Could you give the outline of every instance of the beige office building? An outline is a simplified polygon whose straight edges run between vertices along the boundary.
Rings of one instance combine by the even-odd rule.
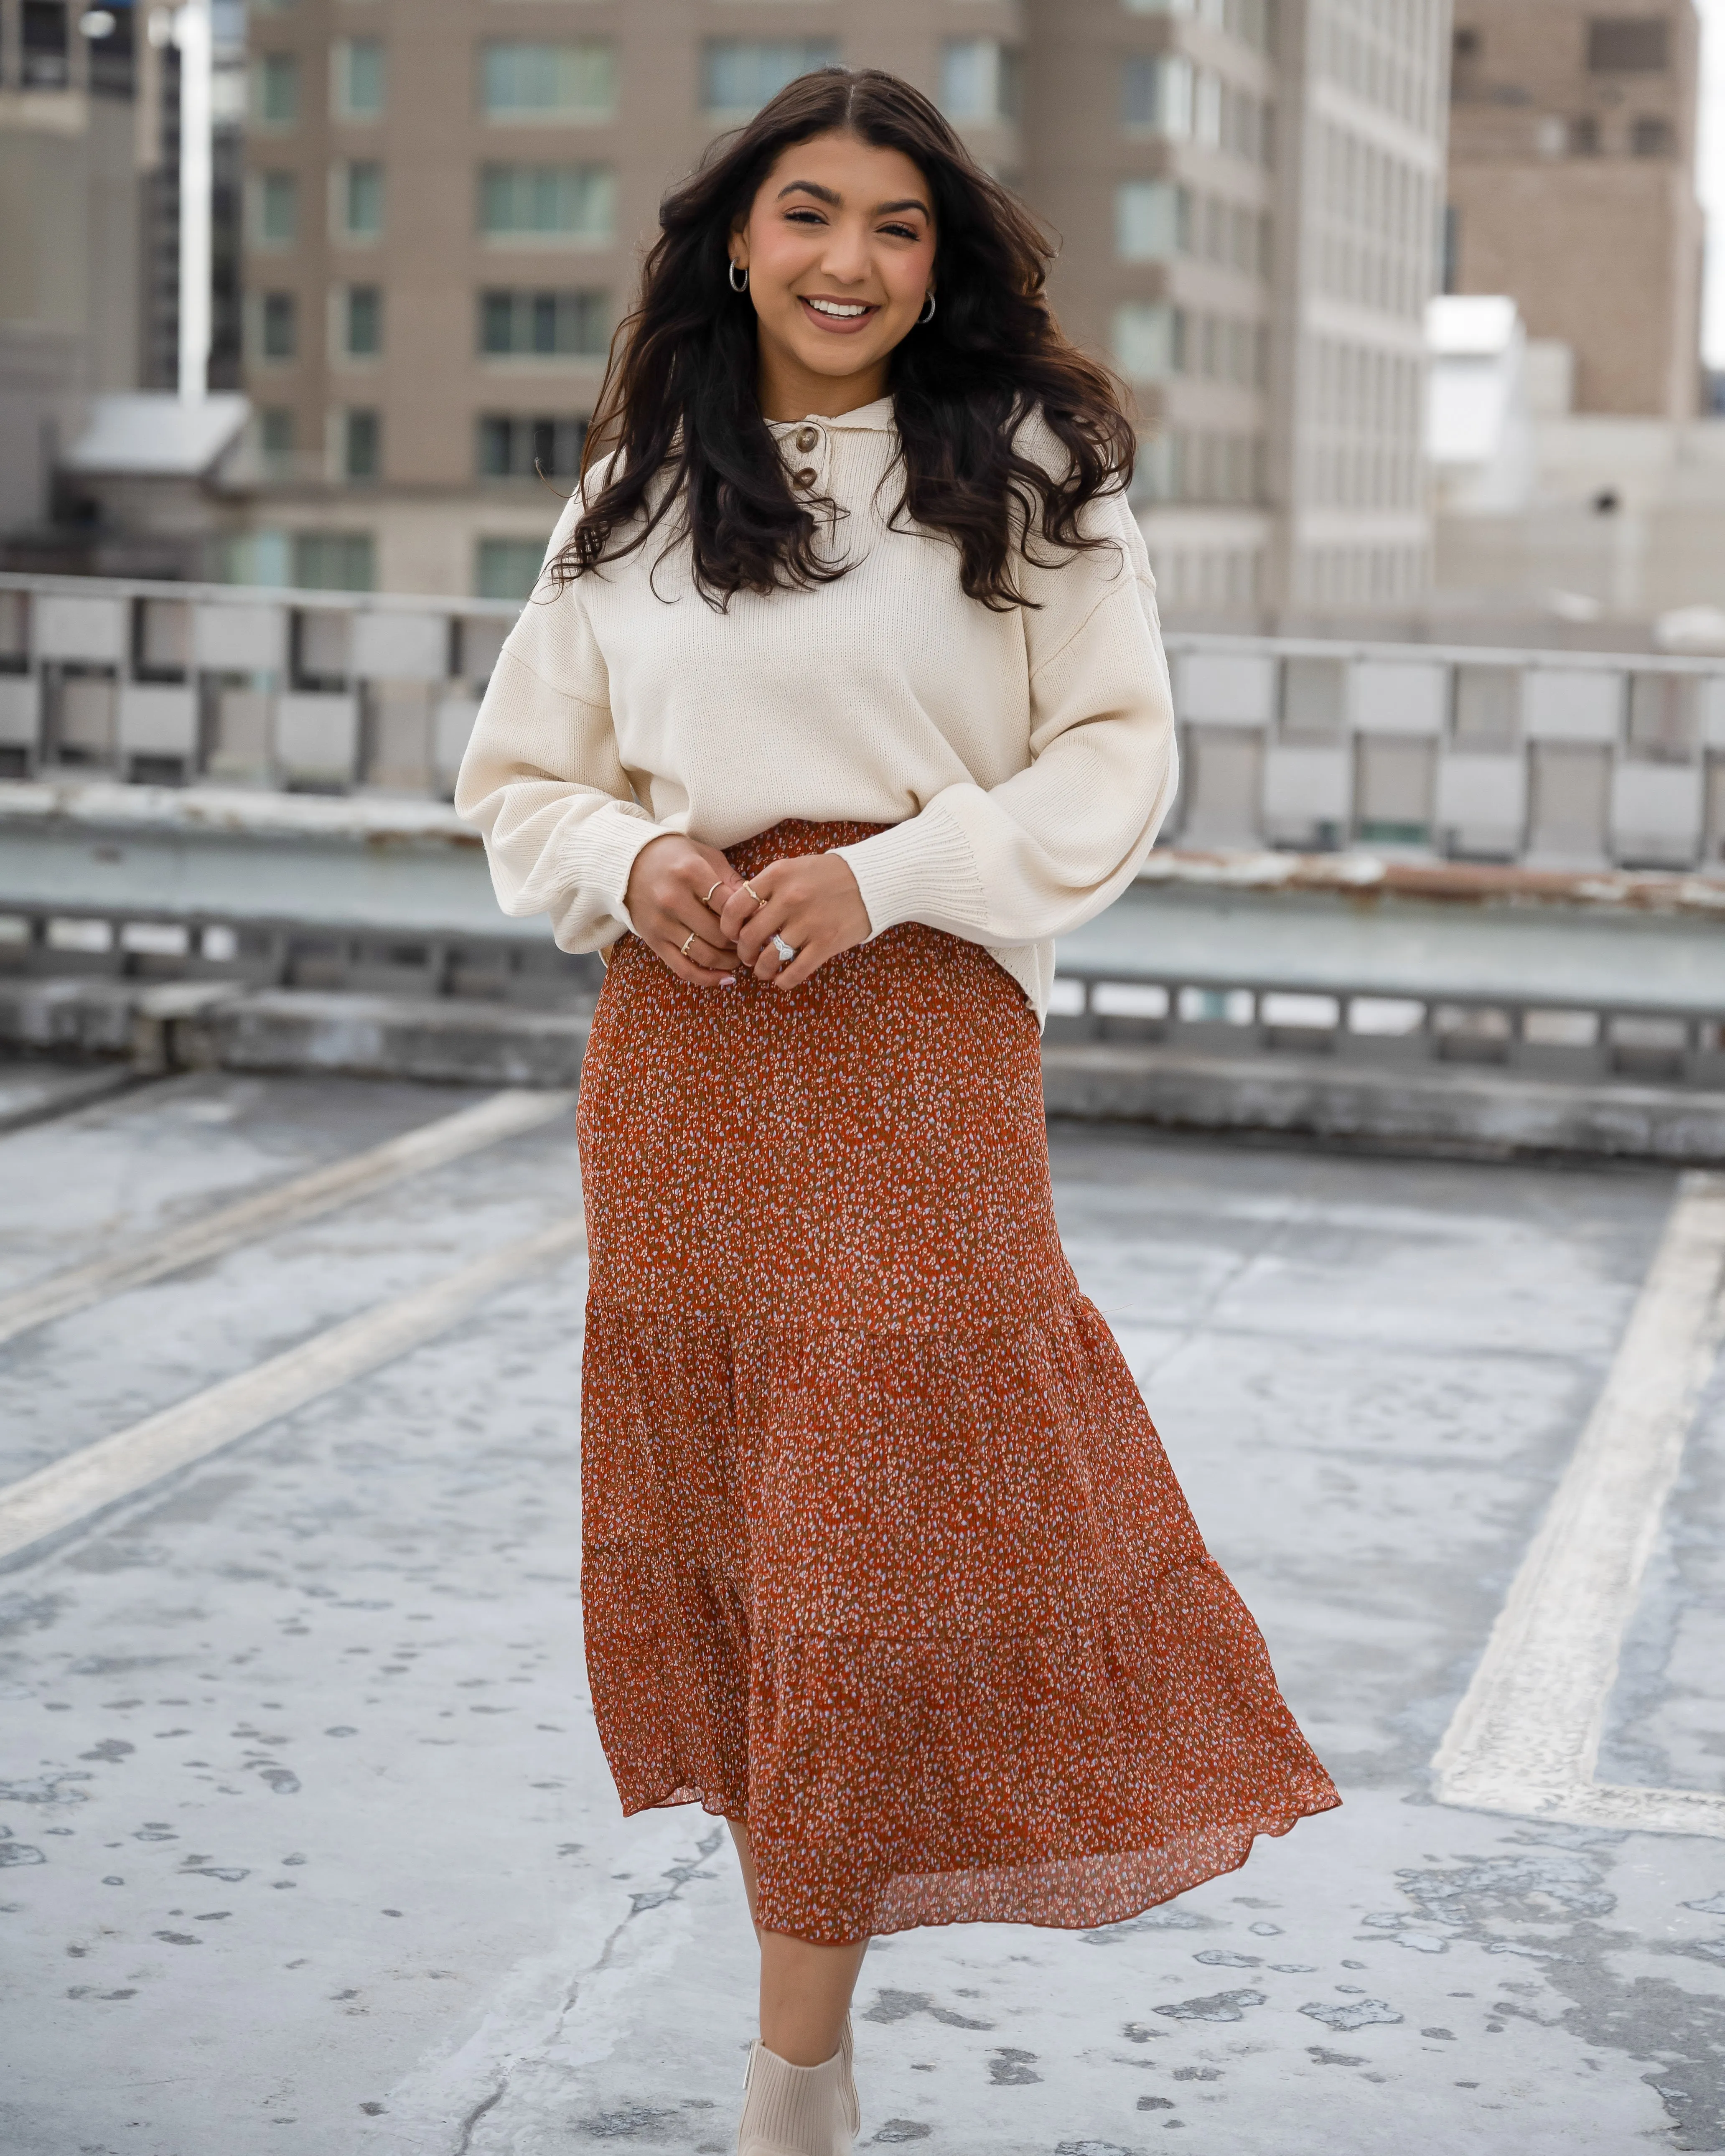
[[[1697,410],[1702,220],[1694,183],[1699,24],[1690,0],[1456,0],[1451,126],[1450,285],[1458,294],[1504,295],[1516,300],[1530,339],[1566,345],[1574,355],[1574,411],[1686,420]]]
[[[1061,239],[1053,296],[1068,330],[1131,380],[1147,425],[1137,503],[1172,615],[1230,619],[1394,610],[1417,598],[1426,579],[1430,536],[1420,458],[1422,306],[1435,282],[1444,128],[1448,0],[254,0],[246,228],[247,385],[256,411],[257,488],[231,570],[259,579],[505,595],[524,588],[557,507],[534,465],[567,491],[615,326],[665,187],[792,74],[830,60],[893,68],[930,90],[992,169],[1019,189]]]

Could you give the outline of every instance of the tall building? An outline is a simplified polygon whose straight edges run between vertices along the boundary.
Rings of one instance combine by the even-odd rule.
[[[141,151],[134,99],[136,59],[131,8],[90,12],[54,0],[0,0],[0,531],[29,531],[42,536],[49,512],[58,450],[80,429],[92,393],[136,385],[141,295],[139,255]]]
[[[535,467],[567,492],[608,348],[665,187],[794,74],[831,60],[892,68],[933,94],[991,169],[1022,192],[1060,239],[1053,298],[1066,328],[1131,380],[1147,426],[1137,502],[1171,613],[1229,618],[1395,608],[1418,596],[1430,548],[1420,466],[1421,311],[1435,276],[1448,0],[253,0],[245,214],[245,382],[255,408],[259,489],[232,572],[261,578],[507,594],[526,588],[556,506]]]
[[[1701,382],[1698,344],[1702,225],[1694,182],[1699,27],[1692,0],[1456,0],[1454,34],[1448,288],[1460,294],[1502,294],[1515,300],[1531,338],[1566,344],[1574,355],[1574,407],[1579,413],[1635,414],[1681,422],[1697,413]]]
[[[1420,596],[1429,574],[1430,531],[1421,454],[1424,305],[1435,285],[1444,152],[1446,0],[1052,0],[1032,9],[1025,191],[1065,238],[1055,293],[1064,321],[1132,380],[1148,427],[1139,508],[1168,611],[1215,616],[1270,612],[1283,619],[1404,608]]]

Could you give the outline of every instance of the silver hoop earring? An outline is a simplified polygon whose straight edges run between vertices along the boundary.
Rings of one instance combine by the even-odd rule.
[[[733,259],[729,262],[727,267],[727,276],[732,290],[739,295],[746,292],[748,287],[749,274],[747,266],[739,264]]]
[[[919,326],[926,326],[933,320],[936,311],[936,296],[932,289],[927,294],[923,311],[920,313],[917,321]]]

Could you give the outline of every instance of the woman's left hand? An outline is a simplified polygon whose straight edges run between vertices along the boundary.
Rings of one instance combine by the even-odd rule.
[[[807,980],[827,960],[867,939],[872,927],[855,875],[847,862],[834,852],[781,859],[746,880],[746,886],[731,893],[721,917],[724,933],[736,940],[737,963],[788,992]],[[776,932],[797,951],[794,960],[782,962],[771,940]],[[751,887],[762,902],[758,906],[750,894]]]

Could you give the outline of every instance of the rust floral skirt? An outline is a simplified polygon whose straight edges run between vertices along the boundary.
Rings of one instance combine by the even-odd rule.
[[[1245,1861],[1253,1840],[1339,1801],[1281,1698],[1259,1630],[1200,1537],[1119,1348],[1063,1255],[1051,1200],[1036,1019],[1016,983],[978,946],[908,923],[838,957],[789,997],[746,973],[729,989],[684,985],[633,935],[614,946],[584,1062],[577,1119],[591,1254],[582,1412],[583,1598],[593,1705],[625,1810],[696,1801],[749,1827],[768,1928],[828,1943],[926,1924],[983,1920],[1091,1928],[1125,1917]],[[728,850],[741,872],[868,835],[876,824],[786,822]]]

